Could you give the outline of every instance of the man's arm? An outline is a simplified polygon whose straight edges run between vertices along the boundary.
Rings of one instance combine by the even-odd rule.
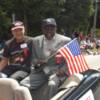
[[[0,62],[0,71],[2,71],[8,64],[8,59],[7,58],[3,58]]]

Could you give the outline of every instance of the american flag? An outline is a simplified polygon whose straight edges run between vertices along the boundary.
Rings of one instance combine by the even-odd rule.
[[[83,72],[89,69],[89,66],[88,66],[86,61],[84,57],[85,56],[81,54],[83,53],[81,53],[79,44],[76,38],[74,39],[70,42],[59,49],[58,52],[60,52],[63,57],[64,57],[66,62],[67,62],[68,72],[69,75],[74,75],[72,74]]]

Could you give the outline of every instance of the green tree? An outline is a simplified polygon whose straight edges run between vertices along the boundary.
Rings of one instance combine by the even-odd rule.
[[[7,34],[9,33],[9,28],[11,21],[10,19],[7,15],[7,11],[6,13],[2,6],[0,6],[0,38],[5,39],[7,39],[11,36]]]
[[[34,36],[39,35],[41,33],[40,26],[41,20],[48,17],[53,17],[57,20],[58,26],[58,31],[60,31],[64,30],[64,31],[69,33],[69,35],[74,31],[80,31],[87,32],[88,29],[90,25],[90,16],[94,15],[93,14],[94,9],[93,6],[93,0],[1,0],[0,3],[0,19],[2,19],[1,24],[2,26],[3,24],[2,32],[5,33],[5,32],[3,31],[7,31],[6,34],[8,31],[12,21],[12,14],[15,14],[15,20],[20,20],[24,21],[25,25],[27,30],[26,30],[29,35]]]
[[[74,31],[82,31],[84,32],[88,30],[89,26],[89,19],[90,17],[93,13],[93,0],[66,0],[62,7],[63,7],[62,10],[62,11],[58,19],[59,19],[59,23],[62,27],[63,25],[64,30],[67,32],[72,33]]]

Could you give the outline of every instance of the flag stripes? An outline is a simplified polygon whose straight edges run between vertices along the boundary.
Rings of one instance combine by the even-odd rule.
[[[85,59],[80,50],[79,44],[78,43],[76,39],[73,40],[69,43],[62,47],[58,50],[65,59],[65,60],[67,63],[68,71],[69,75],[74,75],[72,74],[83,72],[89,69],[89,68],[86,61],[85,60]]]

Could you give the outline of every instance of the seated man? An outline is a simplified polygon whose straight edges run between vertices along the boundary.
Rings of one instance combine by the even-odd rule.
[[[25,28],[23,24],[24,23],[20,21],[16,21],[12,24],[11,31],[12,35],[13,35],[12,39],[11,39],[6,42],[4,50],[2,59],[0,63],[0,70],[1,72],[6,74],[8,78],[9,77],[13,78],[19,81],[25,77],[30,73],[31,62],[32,50],[32,46],[33,40],[32,38],[25,35]]]
[[[58,85],[59,85],[60,79],[60,75],[65,73],[62,72],[64,72],[62,68],[60,66],[60,69],[58,64],[56,64],[55,60],[55,56],[57,52],[58,49],[67,43],[71,40],[70,38],[59,34],[55,31],[57,31],[57,25],[55,19],[51,18],[46,18],[48,19],[44,19],[42,23],[42,29],[43,35],[38,36],[35,38],[34,39],[35,49],[35,53],[33,61],[34,66],[35,65],[31,71],[30,77],[25,80],[24,80],[20,83],[23,85],[27,84],[27,85],[31,86],[31,88],[33,91],[38,89],[39,88],[43,86],[43,84],[47,82],[50,88],[49,87],[48,92],[46,92],[48,95],[49,96],[45,99],[47,100],[49,99],[56,93]],[[39,95],[38,96],[37,100],[40,100],[41,99],[41,96]],[[58,69],[57,75],[55,74]],[[43,100],[45,100],[44,97],[43,98],[42,96]],[[41,91],[40,94],[42,94]],[[49,83],[48,81],[49,79]],[[39,93],[38,91],[38,95]],[[34,99],[36,100],[36,98]],[[52,75],[54,76],[51,76]],[[34,97],[34,94],[33,95]],[[40,96],[40,99],[39,98]]]

